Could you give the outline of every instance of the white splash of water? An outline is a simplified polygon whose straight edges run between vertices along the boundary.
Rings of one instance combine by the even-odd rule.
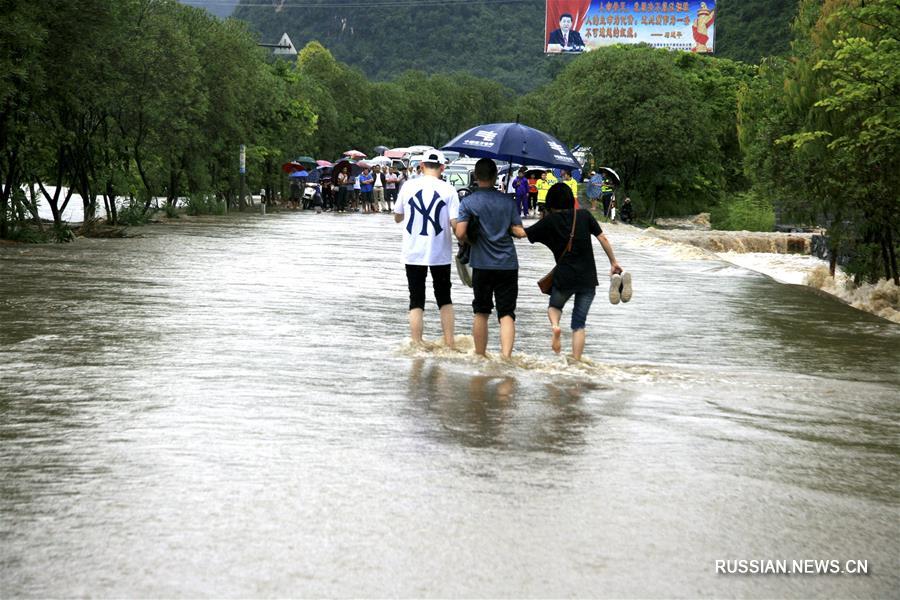
[[[900,288],[889,281],[883,279],[874,284],[866,284],[856,287],[849,276],[838,267],[835,278],[828,276],[828,262],[805,253],[785,253],[808,243],[809,234],[791,234],[736,232],[659,231],[650,229],[628,240],[628,246],[636,248],[650,248],[667,250],[669,257],[680,260],[719,260],[769,277],[783,284],[809,286],[833,296],[853,307],[900,324]],[[769,251],[752,251],[761,248]]]
[[[483,357],[475,354],[473,337],[469,335],[455,336],[455,348],[449,349],[441,339],[425,340],[420,344],[414,344],[407,339],[399,349],[397,353],[413,358],[439,359],[442,365],[454,364],[466,370],[484,375],[509,376],[529,376],[556,381],[560,379],[615,382],[619,384],[636,384],[647,385],[663,383],[667,385],[710,382],[709,371],[696,371],[682,367],[611,362],[605,359],[600,363],[585,355],[579,360],[568,354],[548,356],[516,352],[508,359],[490,352]],[[729,381],[726,376],[721,382]]]
[[[715,259],[715,254],[696,246],[657,237],[654,234],[645,234],[628,239],[626,245],[630,248],[638,249],[647,248],[662,250],[666,252],[670,257],[681,260],[711,260]]]
[[[715,254],[716,257],[731,264],[759,273],[766,275],[781,283],[796,285],[806,285],[808,276],[816,269],[823,267],[827,268],[827,263],[821,259],[808,255],[781,254],[767,253],[742,253],[730,251]]]
[[[819,266],[812,270],[808,275],[804,283],[808,285],[837,297],[855,308],[865,311],[894,322],[900,324],[900,286],[896,286],[893,281],[881,279],[874,284],[864,284],[858,287],[854,285],[851,278],[844,272],[838,269],[834,277],[830,276],[827,266]]]

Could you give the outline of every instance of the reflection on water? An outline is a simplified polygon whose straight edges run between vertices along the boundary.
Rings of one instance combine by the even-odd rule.
[[[423,358],[415,358],[412,363],[409,378],[409,397],[413,406],[438,425],[434,430],[438,441],[455,443],[474,448],[492,448],[501,450],[564,453],[578,452],[584,443],[584,434],[591,426],[594,416],[582,404],[583,391],[598,389],[591,382],[549,383],[522,390],[517,380],[509,375],[473,375],[457,372]]]
[[[406,280],[397,259],[401,230],[386,216],[293,214],[202,219],[142,229],[139,240],[81,240],[68,246],[0,247],[0,582],[4,597],[317,596],[614,596],[887,597],[900,587],[895,558],[900,554],[900,328],[836,302],[728,265],[640,242],[630,228],[608,227],[619,260],[635,276],[635,297],[627,306],[595,302],[588,320],[586,359],[577,363],[551,353],[544,298],[534,284],[553,260],[544,248],[518,243],[521,264],[516,353],[511,362],[499,359],[495,329],[487,361],[471,354],[470,289],[454,285],[460,353],[433,344],[416,350],[406,344]],[[869,577],[721,577],[713,572],[716,558],[868,559]],[[437,310],[426,306],[426,338],[439,339]]]

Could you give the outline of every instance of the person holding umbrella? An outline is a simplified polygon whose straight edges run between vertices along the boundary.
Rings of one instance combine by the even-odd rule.
[[[459,241],[471,244],[470,264],[472,273],[474,296],[472,304],[474,316],[473,333],[476,354],[485,356],[488,338],[488,320],[496,304],[497,313],[500,324],[500,337],[501,355],[507,359],[511,356],[515,338],[515,312],[518,294],[518,260],[512,237],[524,238],[526,234],[516,204],[494,188],[498,173],[496,163],[487,157],[477,160],[474,169],[474,177],[478,184],[478,190],[466,196],[460,207],[459,219],[455,229]],[[474,241],[468,236],[470,223],[477,216],[477,237]]]
[[[603,206],[604,216],[608,218],[610,217],[610,208],[613,196],[613,189],[608,179],[604,179],[601,185],[601,195]]]
[[[291,178],[290,189],[289,207],[295,209],[299,208],[300,205],[301,187],[297,178]]]
[[[347,209],[348,198],[353,191],[353,181],[349,164],[344,163],[343,165],[336,166],[337,174],[335,180],[338,186],[338,192],[335,211],[339,212],[343,212]]]

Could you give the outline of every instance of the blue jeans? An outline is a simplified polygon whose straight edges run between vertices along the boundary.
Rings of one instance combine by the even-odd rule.
[[[575,290],[563,291],[553,286],[548,305],[561,311],[570,298],[574,293],[575,299],[573,305],[571,320],[571,328],[573,331],[585,328],[587,316],[595,295],[596,289],[594,286]]]

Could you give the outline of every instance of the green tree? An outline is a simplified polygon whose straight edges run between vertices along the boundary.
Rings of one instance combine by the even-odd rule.
[[[544,93],[551,98],[553,129],[568,143],[589,146],[599,163],[613,167],[623,176],[627,190],[643,213],[652,218],[658,215],[698,212],[718,202],[729,185],[728,180],[739,175],[737,164],[739,153],[735,129],[736,89],[747,73],[728,61],[717,61],[708,57],[668,52],[647,47],[614,46],[587,53],[573,62]]]
[[[313,82],[315,96],[321,100],[326,114],[333,110],[333,118],[319,118],[320,154],[331,157],[337,157],[344,151],[353,147],[366,148],[378,143],[372,134],[376,129],[372,122],[373,112],[371,85],[359,70],[353,69],[335,60],[329,51],[316,42],[311,42],[298,53],[297,68],[303,80]]]
[[[10,206],[14,199],[13,191],[19,189],[23,181],[23,176],[28,129],[33,119],[33,108],[42,96],[45,83],[44,63],[41,57],[48,35],[43,19],[46,7],[38,3],[21,0],[0,0],[0,13],[3,17],[0,21],[0,238],[7,238],[10,234]]]
[[[794,59],[786,71],[784,109],[790,129],[776,141],[790,152],[792,182],[781,181],[781,186],[793,190],[791,209],[825,221],[828,226],[832,255],[847,253],[853,258],[848,266],[858,279],[874,280],[881,274],[899,284],[896,258],[900,204],[898,200],[900,113],[896,99],[900,90],[900,18],[895,0],[833,0],[823,3],[803,0],[795,28]]]
[[[820,132],[828,140],[827,149],[841,173],[846,173],[853,183],[846,192],[846,196],[863,220],[861,233],[864,243],[875,245],[882,261],[882,270],[885,276],[900,285],[895,245],[900,241],[900,101],[900,6],[896,1],[876,0],[853,5],[836,13],[831,19],[841,22],[841,28],[832,44],[832,51],[815,65],[815,70],[824,75],[826,84],[821,98],[814,107],[827,113],[830,127]],[[875,260],[858,265],[870,279],[876,278]]]

